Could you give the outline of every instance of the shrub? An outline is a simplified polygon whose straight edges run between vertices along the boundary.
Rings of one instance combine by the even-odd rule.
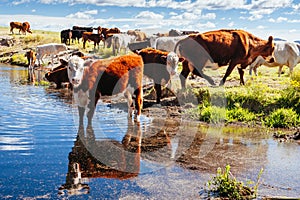
[[[270,127],[277,128],[289,128],[295,126],[299,124],[299,117],[295,111],[291,108],[288,109],[284,108],[279,108],[270,113],[270,114],[265,120],[265,124]]]
[[[225,114],[226,111],[225,108],[221,108],[216,106],[212,106],[204,107],[199,106],[200,112],[200,117],[199,117],[201,121],[204,121],[210,123],[216,123],[214,124],[220,123],[224,121],[226,115]]]
[[[226,121],[229,122],[237,122],[235,121],[244,122],[250,122],[255,120],[256,119],[256,115],[252,112],[251,112],[247,109],[242,108],[238,107],[227,111],[226,114]]]
[[[23,55],[25,54],[15,54],[11,56],[11,64],[18,65],[20,65],[24,66],[28,63],[27,58]]]
[[[263,171],[264,170],[261,170],[258,176],[256,184],[255,182],[251,181],[246,185],[245,186],[243,182],[237,181],[230,171],[230,165],[226,165],[224,172],[223,172],[221,168],[217,168],[217,175],[207,182],[207,185],[209,189],[208,193],[209,197],[212,192],[215,196],[220,197],[237,200],[244,199],[252,199],[256,197],[257,195],[257,189],[259,181],[260,178]],[[253,187],[250,187],[250,184],[255,184]]]

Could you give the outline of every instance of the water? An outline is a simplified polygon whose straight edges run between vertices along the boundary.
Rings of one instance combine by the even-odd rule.
[[[260,169],[264,168],[259,189],[260,198],[267,195],[273,196],[278,195],[300,197],[300,177],[298,156],[300,152],[300,145],[295,142],[280,143],[274,140],[262,130],[248,129],[223,129],[203,126],[198,124],[163,118],[156,119],[143,115],[139,126],[127,120],[127,116],[125,103],[111,104],[99,103],[93,121],[93,129],[78,130],[78,123],[77,108],[73,105],[70,93],[53,90],[46,87],[29,84],[25,84],[28,77],[25,68],[3,65],[0,68],[0,81],[1,85],[0,108],[0,199],[102,199],[201,199],[200,194],[204,185],[216,171],[217,167],[224,167],[228,164],[232,165],[232,171],[240,180],[255,179]],[[164,112],[157,107],[158,112],[163,116]]]

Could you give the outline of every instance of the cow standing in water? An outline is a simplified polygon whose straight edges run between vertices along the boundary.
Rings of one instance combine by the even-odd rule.
[[[135,120],[139,122],[142,108],[143,96],[142,86],[143,70],[143,62],[142,57],[134,54],[130,55],[121,56],[108,59],[90,60],[85,61],[81,58],[77,56],[72,56],[68,62],[68,77],[72,85],[73,89],[75,102],[77,103],[79,112],[79,127],[83,129],[85,111],[87,111],[88,127],[92,127],[92,120],[96,105],[99,99],[104,96],[110,96],[121,93],[127,98],[128,104],[128,116],[131,117],[134,109],[134,103],[135,105]],[[133,103],[133,94],[135,96],[135,100]]]
[[[263,40],[257,37],[252,34],[242,30],[217,30],[199,34],[191,34],[186,38],[179,41],[176,45],[175,52],[187,60],[181,74],[182,83],[185,84],[185,80],[190,72],[206,79],[209,83],[213,85],[215,84],[212,78],[203,73],[203,69],[208,61],[212,64],[217,63],[219,67],[229,65],[223,78],[220,83],[221,86],[225,83],[226,79],[232,72],[236,65],[241,65],[238,69],[240,76],[240,83],[244,85],[244,69],[256,59],[260,55],[265,58],[272,56],[274,49],[273,37],[271,35],[268,40]]]

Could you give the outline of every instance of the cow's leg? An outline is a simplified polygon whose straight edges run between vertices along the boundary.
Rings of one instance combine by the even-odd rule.
[[[84,122],[84,118],[85,108],[83,107],[78,106],[79,116],[79,129],[80,129],[84,127],[84,123],[82,122]]]
[[[128,109],[128,118],[132,118],[132,114],[134,109],[133,109],[134,107],[132,97],[132,92],[128,91],[130,90],[128,89],[127,88],[124,94],[124,95],[127,99]]]
[[[189,65],[188,60],[187,62],[186,60],[182,62],[182,70],[180,76],[181,86],[182,88],[186,88],[186,80],[188,76],[191,71],[189,67]]]
[[[278,77],[280,77],[282,72],[283,65],[280,65],[279,68],[278,73]]]
[[[92,120],[96,107],[97,103],[100,98],[100,95],[97,91],[95,94],[95,98],[90,98],[89,100],[90,100],[88,104],[88,109],[89,109],[87,114],[88,122],[88,126],[92,126]],[[92,94],[92,93],[88,94],[91,96],[89,97],[93,97]]]
[[[142,87],[139,87],[135,92],[135,97],[136,95],[135,102],[135,107],[136,111],[134,120],[137,122],[140,122],[141,110],[142,110],[143,100],[143,92]]]
[[[161,92],[162,94],[161,88],[161,84],[155,83],[154,88],[156,92],[156,103],[159,104],[161,100]]]
[[[237,64],[237,62],[235,61],[231,61],[229,64],[229,65],[224,76],[219,85],[221,86],[224,85],[225,82],[228,76],[230,75]]]
[[[245,85],[244,80],[244,68],[243,67],[245,66],[240,66],[242,67],[238,67],[238,71],[240,76],[240,83],[241,85]]]

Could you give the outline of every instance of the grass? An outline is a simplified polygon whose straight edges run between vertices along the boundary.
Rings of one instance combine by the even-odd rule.
[[[246,184],[240,181],[237,181],[235,177],[232,174],[230,170],[230,165],[226,165],[224,172],[221,168],[217,169],[217,175],[207,182],[208,191],[208,195],[211,196],[225,198],[232,200],[252,199],[256,198],[259,181],[262,174],[263,170],[260,171],[256,182],[250,181],[249,180]]]
[[[276,73],[278,69],[274,68],[260,67],[260,76],[254,77],[246,76],[247,81],[245,86],[235,86],[225,85],[225,90],[223,100],[221,95],[212,95],[213,90],[206,87],[204,87],[189,89],[189,96],[195,96],[198,101],[198,105],[197,109],[190,109],[187,113],[195,118],[208,123],[230,123],[241,122],[247,124],[262,124],[268,127],[274,127],[291,128],[300,126],[300,71],[299,67],[296,67],[291,77],[289,75],[278,77]],[[218,106],[212,98],[219,98],[219,101],[224,101],[226,102],[225,106]],[[224,108],[226,115],[220,115],[224,113]],[[232,76],[236,77],[237,73]]]

